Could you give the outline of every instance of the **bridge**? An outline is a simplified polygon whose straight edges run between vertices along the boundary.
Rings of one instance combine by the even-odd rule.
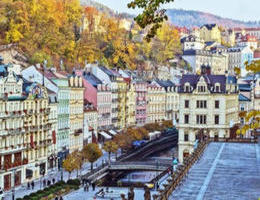
[[[108,169],[110,171],[132,171],[136,170],[149,171],[163,171],[169,168],[170,167],[170,163],[166,164],[165,163],[147,162],[114,162],[116,163],[111,163],[111,164]]]
[[[178,141],[178,134],[176,133],[174,134],[170,134],[162,136],[159,138],[148,143],[144,146],[138,149],[133,150],[126,155],[124,155],[120,156],[117,160],[117,162],[113,163],[111,163],[110,167],[108,164],[101,167],[97,168],[91,172],[90,172],[86,174],[82,177],[90,180],[95,181],[104,177],[111,171],[132,171],[136,170],[149,171],[164,171],[170,166],[169,161],[164,162],[160,161],[158,166],[155,161],[140,162],[138,161],[144,160],[149,156],[153,154],[164,150],[177,145]]]

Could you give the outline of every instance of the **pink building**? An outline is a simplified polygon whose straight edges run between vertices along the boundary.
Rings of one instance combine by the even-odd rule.
[[[82,76],[83,78],[83,84],[85,89],[84,94],[84,100],[90,102],[97,109],[98,113],[98,130],[103,130],[110,129],[112,126],[111,114],[112,110],[111,106],[112,104],[112,96],[110,88],[106,85],[103,84],[101,80],[100,80],[90,72],[76,71],[76,74]]]
[[[137,126],[140,126],[145,124],[146,123],[147,111],[147,97],[146,99],[147,91],[147,83],[144,81],[136,81],[134,85],[135,85],[136,97],[136,122]]]

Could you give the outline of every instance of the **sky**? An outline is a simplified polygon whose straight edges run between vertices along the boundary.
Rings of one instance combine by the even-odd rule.
[[[181,8],[187,10],[195,10],[207,12],[218,15],[222,17],[230,18],[235,19],[247,21],[249,20],[256,21],[260,21],[260,0],[175,0],[175,1],[164,6],[166,8]],[[94,0],[105,5],[119,12],[126,12],[132,14],[137,14],[139,10],[127,9],[127,3],[131,0]]]

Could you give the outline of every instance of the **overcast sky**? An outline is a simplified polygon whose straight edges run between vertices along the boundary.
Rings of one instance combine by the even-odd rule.
[[[182,8],[186,10],[197,10],[207,12],[221,16],[235,19],[244,20],[251,20],[256,21],[254,20],[260,21],[260,0],[175,0],[175,2],[166,5],[167,8]],[[134,14],[138,14],[138,11],[127,8],[127,3],[131,0],[94,0],[104,4],[117,11],[122,12],[126,12]]]

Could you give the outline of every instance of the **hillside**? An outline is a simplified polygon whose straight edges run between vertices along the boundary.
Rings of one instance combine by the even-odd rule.
[[[203,25],[204,24],[209,24],[214,23],[221,24],[222,26],[231,28],[236,27],[260,27],[260,21],[256,22],[247,22],[236,20],[225,18],[215,15],[198,11],[187,10],[179,9],[168,9],[167,13],[172,24],[176,25],[177,26],[185,26],[189,28],[191,28],[195,26],[199,27]]]
[[[109,16],[120,16],[122,18],[134,18],[134,16],[127,13],[118,13],[113,10],[110,8],[104,5],[92,0],[80,0],[81,5],[86,6],[91,6],[96,8],[97,10],[106,14]]]
[[[231,28],[236,27],[260,27],[260,21],[256,22],[248,22],[237,20],[236,20],[225,18],[215,15],[208,13],[197,11],[190,10],[176,9],[168,9],[167,13],[169,17],[169,19],[171,23],[177,26],[185,26],[189,28],[195,27],[199,27],[205,24],[209,24],[214,23],[221,24],[222,26]],[[119,14],[114,11],[110,8],[102,4],[98,3],[93,0],[81,0],[81,4],[96,7],[99,11],[104,12],[111,16],[119,15]],[[125,13],[121,13],[120,12],[120,17],[127,18],[132,18],[135,16]]]

